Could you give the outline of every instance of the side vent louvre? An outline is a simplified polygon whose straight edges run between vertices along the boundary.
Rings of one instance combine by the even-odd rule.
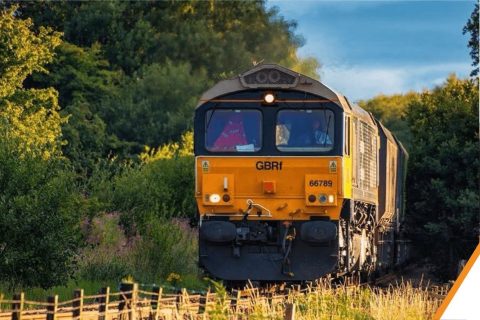
[[[363,121],[359,120],[358,121],[354,120],[356,131],[356,144],[355,149],[357,157],[357,169],[356,167],[357,187],[363,191],[364,195],[374,197],[374,192],[377,185],[377,142],[374,129]]]

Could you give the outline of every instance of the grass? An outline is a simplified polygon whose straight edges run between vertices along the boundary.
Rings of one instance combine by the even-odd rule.
[[[81,279],[79,280],[70,280],[65,286],[57,286],[47,289],[39,288],[39,287],[11,289],[4,284],[0,284],[0,299],[11,299],[15,293],[23,292],[27,300],[36,301],[46,301],[49,296],[58,295],[61,302],[72,298],[74,290],[79,289],[84,289],[84,295],[95,295],[99,293],[101,288],[110,287],[111,292],[118,292],[120,287],[121,280],[99,280]],[[148,291],[156,284],[164,288],[164,292],[169,293],[173,293],[177,291],[181,288],[185,288],[190,292],[203,292],[207,290],[208,286],[208,282],[200,278],[195,274],[188,274],[184,275],[179,275],[178,281],[170,281],[167,279],[160,279],[155,283],[139,283],[140,289]],[[133,282],[136,280],[132,278]]]
[[[79,289],[84,289],[84,295],[94,295],[98,293],[102,287],[110,286],[112,291],[118,291],[119,282],[111,280],[112,281],[102,281],[104,282],[89,280],[79,280],[77,281],[71,280],[64,286],[56,286],[49,289],[44,289],[36,287],[32,288],[18,289],[13,292],[10,290],[0,285],[0,297],[2,294],[4,299],[11,299],[14,293],[24,292],[26,299],[33,301],[46,301],[48,296],[58,295],[60,301],[72,299],[74,290]]]
[[[284,294],[278,294],[269,299],[266,294],[261,294],[256,290],[249,288],[248,293],[237,305],[236,311],[231,306],[231,298],[225,288],[219,282],[211,281],[216,293],[214,301],[210,303],[207,312],[210,320],[230,319],[250,319],[255,320],[284,319],[286,305],[292,303],[295,307],[297,320],[340,320],[344,319],[363,320],[412,320],[431,319],[442,301],[442,296],[436,294],[428,287],[414,287],[409,281],[383,288],[364,286],[333,286],[327,282],[322,282],[315,286],[300,290],[291,290]],[[49,290],[31,289],[25,291],[26,299],[37,301],[45,301],[48,295],[58,294],[61,302],[70,299],[75,288],[83,288],[86,296],[98,293],[102,286],[110,286],[113,292],[118,291],[118,283],[104,283],[89,281],[80,281],[78,282],[71,282],[66,286],[53,288]],[[196,283],[197,280],[181,279],[178,285],[188,284],[190,282]],[[9,299],[12,295],[5,295],[3,299]],[[181,318],[188,315],[177,315]]]
[[[411,283],[407,282],[384,288],[374,288],[366,286],[348,286],[333,287],[326,283],[322,283],[316,287],[301,291],[292,291],[274,302],[269,302],[267,298],[253,291],[245,305],[249,305],[248,310],[243,310],[236,314],[227,306],[229,302],[225,297],[225,291],[220,289],[215,302],[209,313],[210,319],[229,319],[237,317],[241,319],[284,319],[285,307],[287,303],[295,304],[296,314],[295,319],[312,320],[339,320],[343,319],[366,320],[398,320],[412,320],[431,319],[441,302],[441,298],[432,294],[428,288],[414,288]]]

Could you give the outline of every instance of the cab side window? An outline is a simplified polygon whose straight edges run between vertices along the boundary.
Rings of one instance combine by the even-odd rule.
[[[350,155],[350,129],[351,125],[350,120],[350,116],[346,116],[345,119],[344,137],[345,145],[344,147],[345,155]]]

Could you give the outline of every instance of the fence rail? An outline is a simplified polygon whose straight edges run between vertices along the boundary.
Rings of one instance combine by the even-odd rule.
[[[208,291],[204,294],[190,294],[184,289],[178,294],[164,294],[162,287],[153,287],[151,291],[140,290],[137,283],[121,283],[119,292],[111,292],[109,287],[102,288],[99,294],[93,295],[84,295],[84,289],[78,289],[73,292],[72,299],[60,302],[58,295],[49,296],[46,301],[32,301],[26,299],[24,293],[14,295],[12,300],[0,299],[0,320],[141,320],[197,319],[208,319],[208,313],[216,303],[216,293]],[[254,289],[247,289],[240,291],[236,291],[233,296],[226,295],[223,300],[223,305],[233,310],[236,315],[246,311],[251,307]],[[279,303],[284,299],[270,299]]]
[[[46,301],[32,301],[26,299],[24,293],[15,294],[11,300],[0,300],[0,320],[157,320],[192,319],[209,319],[209,313],[228,309],[235,319],[248,319],[248,314],[256,304],[262,303],[275,310],[277,306],[281,305],[285,311],[284,318],[290,320],[295,319],[295,304],[288,298],[298,294],[311,293],[315,288],[311,286],[301,289],[300,286],[287,289],[283,294],[276,292],[261,292],[256,288],[247,288],[243,290],[233,290],[230,295],[219,296],[215,293],[208,291],[204,294],[190,294],[183,288],[179,294],[166,294],[161,287],[153,287],[151,291],[140,290],[137,283],[121,283],[119,292],[111,292],[109,287],[102,288],[97,295],[84,295],[84,289],[78,289],[73,292],[71,300],[59,301],[58,295],[49,296]],[[446,295],[448,288],[439,287],[429,292],[432,298],[441,299]]]

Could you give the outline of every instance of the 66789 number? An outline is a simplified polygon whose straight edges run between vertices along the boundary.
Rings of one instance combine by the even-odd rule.
[[[309,186],[312,187],[332,187],[333,185],[333,184],[332,180],[316,180],[314,179],[309,181]]]

